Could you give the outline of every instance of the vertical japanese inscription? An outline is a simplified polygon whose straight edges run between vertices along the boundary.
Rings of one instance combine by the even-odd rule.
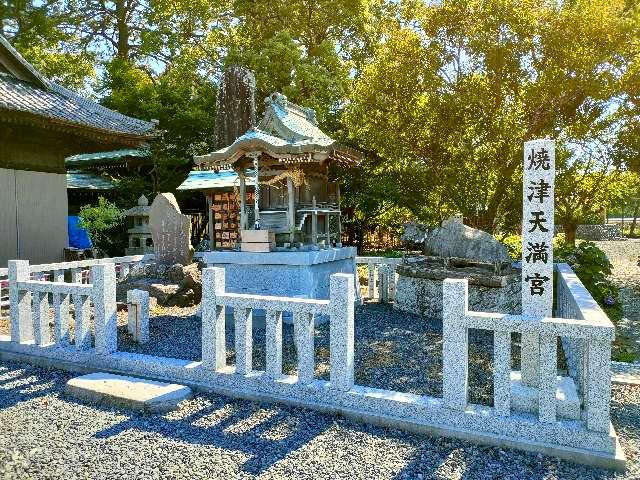
[[[535,317],[551,316],[553,297],[553,255],[552,244],[554,232],[554,194],[555,172],[555,141],[546,139],[526,142],[524,148],[522,248],[522,311],[524,315]]]

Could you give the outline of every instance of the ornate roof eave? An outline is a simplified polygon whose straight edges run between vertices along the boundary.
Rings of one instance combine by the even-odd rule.
[[[54,118],[40,116],[32,113],[14,110],[8,110],[0,109],[0,121],[10,122],[15,124],[35,126],[41,128],[80,136],[93,139],[105,143],[120,144],[126,146],[137,146],[158,136],[159,132],[155,130],[144,134],[136,135],[95,128],[93,128],[81,123],[70,122]]]
[[[239,140],[229,147],[221,151],[212,152],[208,154],[194,157],[195,164],[212,163],[217,165],[228,164],[233,164],[248,153],[258,151],[279,159],[288,159],[289,157],[307,154],[317,158],[315,161],[323,161],[331,155],[337,145],[336,141],[329,145],[323,145],[312,143],[296,144],[274,145],[258,138],[247,140]]]

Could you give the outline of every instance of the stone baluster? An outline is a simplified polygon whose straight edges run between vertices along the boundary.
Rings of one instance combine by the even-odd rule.
[[[32,296],[30,292],[18,289],[17,283],[30,280],[29,266],[29,262],[24,260],[10,260],[8,263],[8,278],[9,284],[11,337],[11,341],[18,343],[28,342],[34,340],[34,330],[32,321],[31,306],[31,302]]]
[[[279,378],[282,374],[282,330],[283,316],[282,312],[271,310],[267,310],[266,315],[266,373],[270,378],[275,379]]]
[[[54,315],[55,319],[54,334],[56,343],[69,343],[70,339],[69,334],[69,302],[70,296],[67,294],[53,293],[53,299]],[[65,279],[64,269],[54,271],[53,281],[57,283],[64,283]]]
[[[467,403],[468,365],[468,330],[464,322],[464,318],[468,310],[468,285],[467,280],[453,279],[444,279],[443,284],[443,402],[446,407],[457,410],[465,410]]]
[[[89,323],[90,321],[90,296],[82,294],[73,294],[72,299],[74,306],[74,317],[75,321],[74,326],[74,341],[77,350],[85,350],[91,347],[91,332]]]
[[[330,387],[341,391],[348,391],[353,387],[354,379],[354,314],[355,292],[355,280],[354,275],[341,273],[330,275],[330,304],[329,308],[330,322]]]
[[[49,323],[49,309],[48,294],[45,292],[32,292],[32,310],[34,329],[34,337],[36,345],[43,345],[51,343],[52,339]]]
[[[368,277],[367,298],[371,300],[374,298],[375,290],[375,263],[367,263]]]
[[[507,331],[494,331],[494,408],[497,414],[503,416],[510,416],[511,394],[511,333]]]
[[[72,296],[72,301],[74,305],[74,341],[76,348],[81,350],[89,348],[91,343],[89,324],[90,312],[90,299],[85,295],[75,293]],[[81,268],[72,268],[71,273],[72,283],[79,284],[83,284],[83,272]]]
[[[135,289],[127,291],[127,296],[128,320],[127,327],[128,331],[133,337],[135,341],[142,344],[149,341],[149,292],[142,290]]]
[[[383,264],[378,264],[378,297],[380,302],[388,302],[388,270],[387,265]]]
[[[388,301],[395,301],[396,293],[396,277],[395,279],[396,273],[395,274],[396,265],[391,263],[388,267]]]
[[[611,345],[610,340],[604,339],[598,339],[590,338],[586,347],[587,352],[586,385],[586,421],[588,429],[599,432],[608,433],[610,428],[611,371]]]
[[[313,314],[294,312],[293,315],[295,342],[297,350],[298,366],[298,381],[302,383],[309,383],[313,381],[315,367],[314,348],[314,337],[315,327]]]
[[[114,263],[96,265],[92,267],[91,274],[93,284],[92,297],[94,308],[95,338],[95,345],[96,353],[100,355],[107,355],[117,351],[117,323],[116,284],[115,264]]]
[[[234,308],[235,336],[236,362],[236,373],[242,375],[249,374],[252,370],[252,313],[251,309],[245,308]]]
[[[223,294],[225,290],[225,269],[213,267],[203,268],[202,277],[202,364],[204,368],[216,371],[226,366],[225,321],[225,307],[217,303],[217,296]]]
[[[540,345],[539,350],[540,354],[538,386],[539,397],[538,402],[539,407],[538,409],[539,421],[546,423],[552,423],[556,421],[556,399],[557,377],[557,337],[554,335],[540,335]]]

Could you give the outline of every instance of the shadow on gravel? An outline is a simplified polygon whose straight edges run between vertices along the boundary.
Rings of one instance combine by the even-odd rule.
[[[175,418],[172,414],[160,415],[131,414],[129,419],[97,433],[96,438],[107,439],[129,431],[135,431],[156,434],[171,440],[245,453],[248,457],[241,470],[254,476],[260,474],[288,455],[302,447],[326,430],[334,422],[331,417],[309,415],[309,411],[298,409],[281,409],[273,405],[264,405],[241,401],[236,401],[207,394],[206,399],[213,401],[211,404],[188,415]],[[101,410],[101,406],[92,405]]]
[[[362,386],[436,397],[442,397],[442,321],[396,310],[389,304],[367,303],[355,309],[355,383]],[[158,316],[150,318],[150,341],[142,346],[134,342],[124,326],[119,327],[117,348],[121,351],[196,361],[201,360],[201,320],[194,316]],[[492,406],[493,385],[492,366],[493,335],[489,331],[471,330],[469,336],[469,356],[470,402]],[[316,379],[329,380],[330,342],[330,328],[328,322],[316,327],[315,337]],[[297,353],[294,346],[294,330],[292,325],[283,324],[283,372],[289,374],[297,374]],[[253,331],[253,369],[265,370],[265,332],[263,322],[257,321]],[[226,330],[227,364],[233,366],[235,359],[233,318],[227,315]]]
[[[56,391],[57,387],[56,376],[52,379],[48,378],[43,379],[34,373],[34,368],[28,365],[12,364],[8,365],[16,365],[15,369],[4,367],[0,367],[0,410],[12,407],[17,404],[37,398],[45,396]]]

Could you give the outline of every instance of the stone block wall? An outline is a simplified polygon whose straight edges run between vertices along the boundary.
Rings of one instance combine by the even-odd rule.
[[[616,224],[601,224],[599,225],[578,225],[576,233],[576,238],[583,240],[598,241],[609,240],[619,240],[624,239],[620,226]]]

